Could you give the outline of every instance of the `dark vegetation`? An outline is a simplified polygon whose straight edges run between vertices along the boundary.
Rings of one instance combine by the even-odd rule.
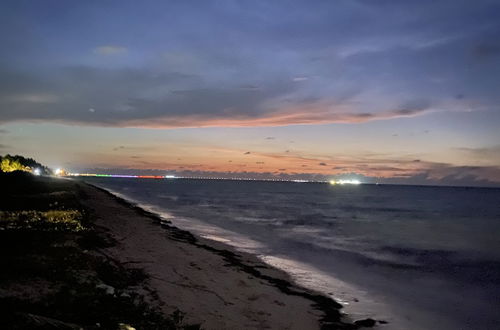
[[[182,313],[178,312],[167,318],[159,312],[160,303],[152,290],[146,286],[147,276],[139,269],[130,269],[105,255],[100,249],[113,245],[113,241],[101,230],[93,226],[89,212],[80,205],[79,199],[86,198],[78,183],[68,180],[34,176],[28,173],[20,171],[0,174],[0,329],[178,329],[197,328],[182,325]]]
[[[8,154],[4,156],[0,156],[0,172],[7,172],[20,171],[31,172],[38,169],[40,175],[49,175],[53,172],[47,167],[39,163],[31,158],[26,158],[22,156],[18,155],[10,155]]]

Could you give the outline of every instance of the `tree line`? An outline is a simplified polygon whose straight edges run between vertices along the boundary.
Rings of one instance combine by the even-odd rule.
[[[51,175],[52,171],[47,167],[39,163],[32,158],[28,158],[18,155],[10,155],[8,154],[4,156],[0,156],[0,172],[10,172],[17,171],[34,172],[37,168],[39,172],[38,174],[47,175]]]

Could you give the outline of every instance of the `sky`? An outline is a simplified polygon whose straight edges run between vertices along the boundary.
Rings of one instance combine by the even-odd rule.
[[[336,178],[357,178],[364,182],[424,184],[500,186],[500,1],[494,0],[389,1],[356,0],[196,1],[41,1],[5,0],[0,3],[0,152],[30,156],[51,167],[62,167],[72,172],[97,171],[104,173],[146,172],[237,177],[325,179]]]

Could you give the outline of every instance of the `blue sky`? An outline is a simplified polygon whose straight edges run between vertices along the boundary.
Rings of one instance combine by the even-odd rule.
[[[0,153],[20,153],[35,157],[52,166],[63,166],[73,170],[91,168],[225,172],[228,176],[243,172],[264,173],[268,176],[285,175],[361,176],[367,180],[428,183],[488,185],[500,183],[500,111],[499,107],[500,65],[500,3],[496,1],[352,1],[1,1],[0,10]]]

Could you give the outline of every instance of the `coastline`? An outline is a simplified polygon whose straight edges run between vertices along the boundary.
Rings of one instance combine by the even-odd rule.
[[[160,208],[156,205],[127,195],[106,185],[85,181],[88,184],[106,191],[128,203],[133,207],[138,207],[160,218],[160,221],[171,223],[178,228],[191,233],[196,237],[209,240],[209,242],[222,242],[226,249],[253,256],[268,266],[280,270],[295,285],[326,296],[342,305],[341,312],[352,320],[361,320],[369,318],[380,320],[378,324],[384,324],[384,328],[391,329],[397,329],[388,307],[362,289],[329,274],[325,273],[320,269],[314,268],[309,264],[285,257],[259,251],[263,244],[242,234],[215,226],[198,218],[194,218],[173,212],[168,208]],[[198,206],[193,206],[194,214]]]
[[[341,312],[342,305],[327,296],[299,286],[290,279],[289,275],[264,263],[255,256],[237,251],[225,244],[196,236],[189,232],[176,227],[153,212],[147,211],[121,197],[117,196],[105,189],[88,183],[81,184],[90,197],[83,204],[91,209],[96,210],[96,224],[107,229],[107,233],[113,235],[118,242],[118,246],[109,248],[109,253],[116,259],[123,263],[131,263],[144,269],[150,277],[150,284],[158,294],[160,300],[167,300],[179,290],[187,291],[175,294],[186,298],[175,306],[186,314],[186,323],[200,323],[203,329],[246,328],[296,329],[356,329],[376,325],[376,321],[369,319],[352,321]],[[117,210],[113,203],[119,204],[122,208],[120,213],[126,213],[127,222],[134,221],[134,224],[119,224],[116,220],[110,223],[103,219],[109,212],[109,208]],[[137,252],[139,242],[134,242],[139,238],[148,240],[149,253]],[[160,253],[163,247],[183,252],[184,256]],[[174,307],[165,304],[162,309],[168,315]],[[162,261],[174,262],[171,266],[158,264]],[[146,218],[150,221],[137,222],[137,217]],[[211,304],[195,303],[194,299],[199,302],[210,300]],[[179,261],[186,256],[189,260]],[[158,226],[164,230],[158,231]]]

